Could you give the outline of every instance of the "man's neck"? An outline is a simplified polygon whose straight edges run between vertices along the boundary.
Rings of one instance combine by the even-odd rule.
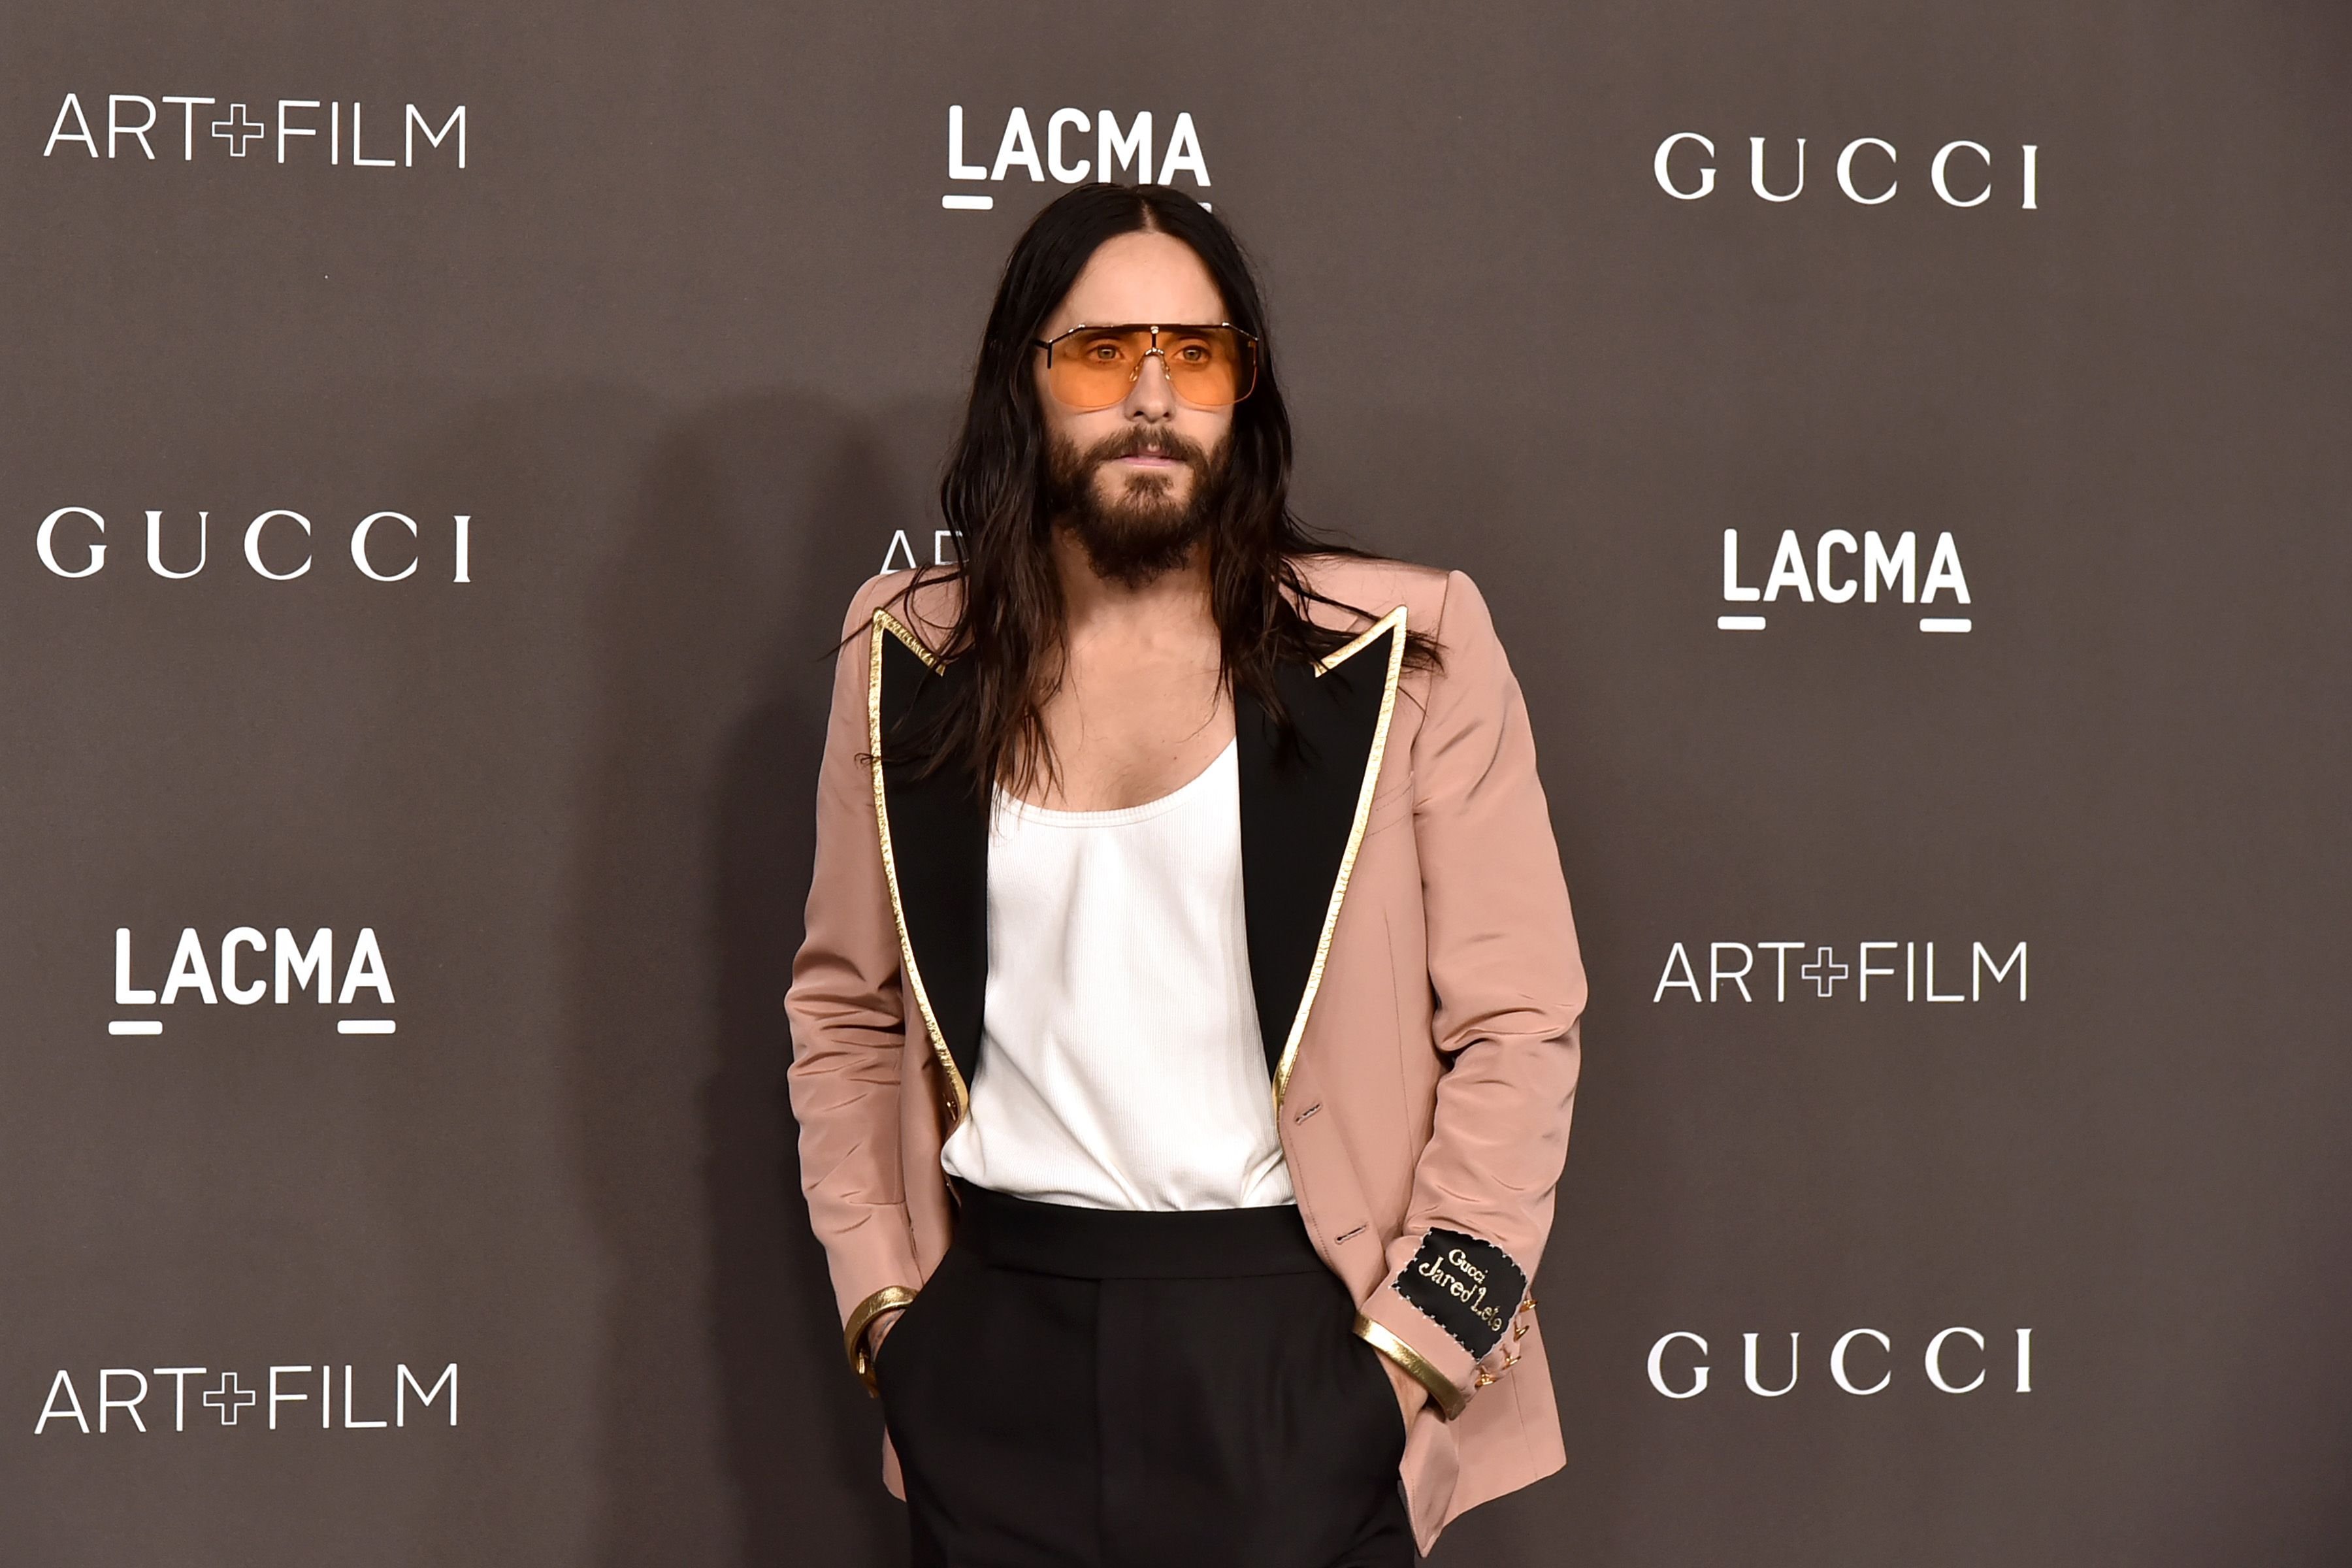
[[[1052,545],[1064,598],[1066,635],[1073,646],[1102,638],[1154,642],[1169,639],[1196,640],[1204,631],[1213,639],[1215,631],[1204,545],[1196,545],[1181,564],[1142,584],[1131,584],[1104,578],[1094,571],[1081,545],[1066,531],[1055,530]]]

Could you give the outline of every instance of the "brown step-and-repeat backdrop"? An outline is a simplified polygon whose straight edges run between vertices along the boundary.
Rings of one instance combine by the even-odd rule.
[[[1434,1558],[1454,1564],[2334,1564],[2352,1542],[2346,931],[2352,14],[2312,3],[1757,6],[1695,0],[1465,6],[288,4],[19,0],[0,16],[0,1561],[34,1565],[895,1564],[906,1550],[795,1186],[782,998],[804,893],[828,644],[860,579],[950,552],[931,494],[998,264],[1031,212],[1086,177],[1172,183],[1231,219],[1264,265],[1301,433],[1300,507],[1310,521],[1481,582],[1527,688],[1592,974],[1587,1079],[1541,1291],[1568,1426],[1568,1470],[1457,1522]]]

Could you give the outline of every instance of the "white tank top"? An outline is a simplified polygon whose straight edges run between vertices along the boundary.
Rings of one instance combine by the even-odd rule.
[[[1037,1200],[1104,1209],[1165,1210],[1259,1206],[1296,1201],[1276,1127],[1247,958],[1241,867],[1237,747],[1231,742],[1205,771],[1171,795],[1136,807],[1088,813],[1043,809],[997,791],[991,822],[987,880],[988,961],[982,1051],[967,1113],[942,1148],[942,1169],[979,1185]]]

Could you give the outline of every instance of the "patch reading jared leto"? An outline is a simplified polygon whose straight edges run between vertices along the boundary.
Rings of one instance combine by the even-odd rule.
[[[1498,1342],[1508,1320],[1525,1296],[1525,1273],[1496,1245],[1459,1231],[1435,1226],[1427,1232],[1419,1251],[1394,1281],[1399,1293],[1446,1330],[1475,1358],[1483,1358]]]

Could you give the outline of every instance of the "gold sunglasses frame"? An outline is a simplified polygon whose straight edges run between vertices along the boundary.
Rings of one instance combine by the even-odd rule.
[[[1055,347],[1064,340],[1078,332],[1149,331],[1151,344],[1139,359],[1128,384],[1130,391],[1139,376],[1143,361],[1155,354],[1162,358],[1162,374],[1168,378],[1171,395],[1193,408],[1233,407],[1254,392],[1258,378],[1260,341],[1256,334],[1228,321],[1210,323],[1152,324],[1139,322],[1110,324],[1079,323],[1049,339],[1032,339],[1033,346],[1045,350],[1048,374],[1052,371]],[[1247,385],[1230,404],[1199,405],[1177,393],[1175,377],[1168,374],[1166,356],[1158,341],[1160,333],[1221,329],[1236,333],[1244,347],[1248,378]],[[1114,405],[1124,399],[1124,392],[1119,398],[1090,407],[1065,405],[1078,412],[1092,412]]]

